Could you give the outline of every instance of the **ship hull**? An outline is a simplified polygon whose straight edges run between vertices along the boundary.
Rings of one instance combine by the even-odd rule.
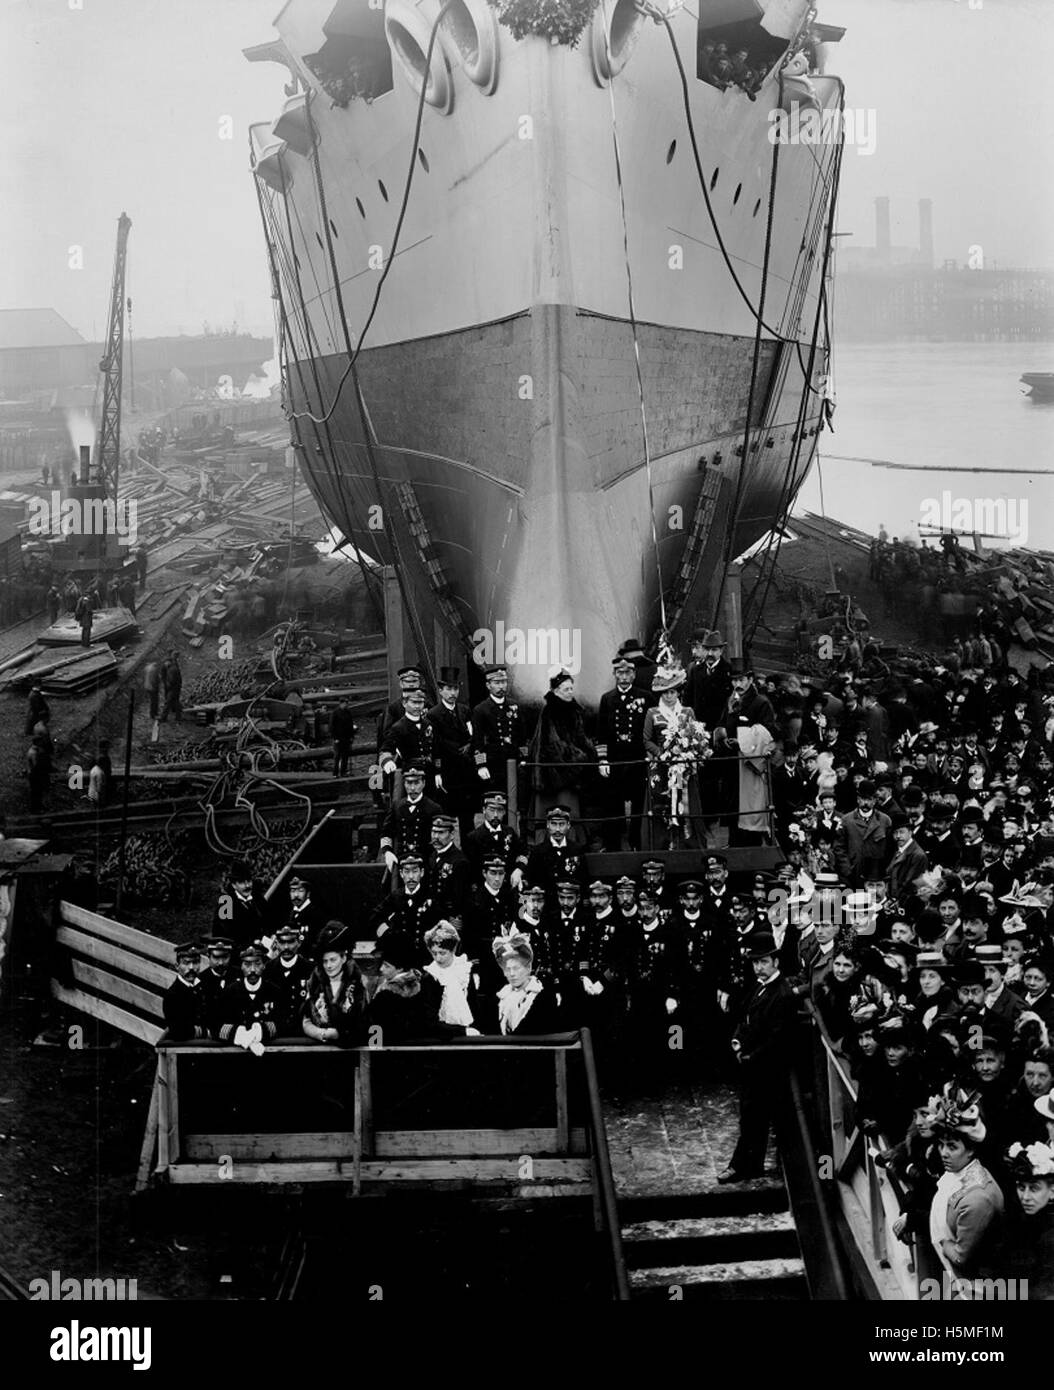
[[[819,427],[825,344],[818,344],[811,387],[802,376],[817,325],[833,151],[783,150],[769,219],[773,150],[767,104],[691,80],[691,100],[715,216],[740,285],[720,252],[695,170],[665,33],[648,24],[612,91],[600,81],[587,44],[576,52],[501,32],[499,79],[484,95],[451,63],[452,107],[446,115],[427,106],[405,224],[379,299],[376,276],[392,245],[400,189],[412,154],[416,96],[398,69],[391,93],[345,112],[311,102],[318,141],[314,154],[278,153],[281,188],[264,191],[274,266],[288,316],[287,380],[297,442],[310,485],[336,528],[366,552],[399,567],[415,634],[436,660],[466,652],[511,660],[516,693],[534,700],[546,689],[548,665],[574,650],[580,696],[593,701],[609,682],[611,656],[620,641],[709,620],[723,565],[771,527],[808,472]],[[507,635],[558,634],[528,661]],[[684,51],[694,50],[694,22],[683,12],[673,21]],[[356,363],[361,409],[347,351],[369,318],[369,331]],[[765,304],[754,387],[755,305]],[[803,346],[780,346],[771,329]],[[289,32],[292,52],[308,40]]]

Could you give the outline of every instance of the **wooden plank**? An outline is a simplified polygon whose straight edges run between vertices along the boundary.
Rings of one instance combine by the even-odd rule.
[[[310,832],[303,842],[285,865],[264,894],[265,900],[270,900],[278,887],[289,875],[308,847],[335,814],[335,808],[331,808]]]
[[[502,1182],[529,1191],[533,1183],[525,1182],[519,1170],[519,1160],[513,1157],[500,1159],[437,1160],[398,1164],[373,1160],[362,1162],[363,1181],[381,1183],[417,1182],[428,1183]],[[227,1178],[221,1178],[219,1166],[214,1163],[183,1163],[170,1165],[167,1176],[172,1183],[197,1184],[228,1182],[247,1184],[293,1184],[328,1181],[352,1182],[354,1174],[354,1163],[329,1160],[316,1162],[263,1163],[235,1166]],[[591,1170],[589,1159],[535,1159],[533,1181],[578,1185],[588,1189]]]
[[[168,1153],[170,1166],[178,1161],[181,1153],[178,1058],[170,1056],[167,1060],[168,1098]]]
[[[361,1052],[358,1071],[360,1103],[358,1145],[360,1159],[373,1154],[374,1133],[373,1126],[373,1105],[371,1065],[370,1053],[368,1049]]]
[[[151,1097],[134,1192],[142,1192],[147,1188],[157,1146],[159,1107],[159,1082],[156,1073],[151,1092]]]
[[[157,1169],[158,1173],[166,1173],[169,1168],[169,1149],[168,1145],[169,1125],[169,1087],[168,1078],[170,1066],[174,1064],[173,1059],[168,1056],[162,1048],[158,1050],[158,1068],[156,1085],[158,1094],[158,1160]]]
[[[214,1162],[227,1155],[235,1161],[252,1163],[309,1159],[349,1159],[354,1152],[354,1134],[350,1131],[294,1132],[227,1134],[218,1133],[188,1134],[182,1137],[183,1153],[188,1160]]]
[[[129,1005],[156,1018],[164,1026],[162,1002],[161,996],[86,962],[74,958],[72,965],[74,977],[81,983],[97,991],[114,996],[120,1003]]]
[[[69,925],[81,928],[105,939],[174,968],[175,956],[173,945],[150,934],[112,920],[74,904],[64,901],[59,904],[61,920]]]
[[[567,1054],[558,1050],[554,1055],[557,1120],[555,1135],[555,1152],[567,1153],[569,1144],[569,1128],[567,1074]]]
[[[565,1132],[562,1148],[559,1130],[555,1128],[526,1128],[522,1129],[502,1129],[395,1131],[377,1131],[374,1136],[374,1153],[379,1158],[408,1158],[490,1156],[516,1155],[533,1157],[538,1154],[558,1155],[567,1152],[568,1140],[573,1140],[581,1153],[585,1145],[585,1129],[576,1129],[572,1136]]]
[[[117,1006],[76,989],[70,989],[52,978],[51,985],[52,996],[61,1003],[133,1036],[153,1046],[163,1034],[163,1029],[136,1016]]]
[[[174,979],[175,972],[100,939],[69,927],[58,927],[56,934],[56,944],[68,947],[77,954],[121,970],[144,982],[166,990]]]

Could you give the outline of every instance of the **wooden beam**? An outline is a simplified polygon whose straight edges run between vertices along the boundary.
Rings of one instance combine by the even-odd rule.
[[[556,1112],[557,1122],[554,1136],[555,1144],[555,1152],[567,1153],[569,1149],[569,1125],[567,1075],[567,1053],[558,1050],[554,1055],[556,1091]]]
[[[77,989],[70,989],[52,978],[51,993],[54,998],[68,1007],[73,1008],[153,1046],[164,1033],[164,1029],[141,1019],[125,1010]]]
[[[567,1154],[569,1143],[577,1144],[580,1153],[585,1149],[585,1130],[581,1129],[565,1133],[562,1141],[558,1128],[527,1128],[523,1129],[432,1130],[410,1131],[377,1131],[374,1136],[374,1154],[379,1158],[471,1157],[476,1156],[496,1157],[506,1155],[526,1156]]]
[[[444,1184],[472,1182],[502,1183],[529,1190],[532,1185],[520,1176],[518,1157],[498,1158],[444,1159],[397,1163],[375,1160],[362,1162],[362,1180],[381,1184],[409,1182]],[[169,1165],[167,1178],[174,1184],[203,1184],[223,1182],[246,1184],[295,1184],[313,1182],[353,1181],[354,1163],[329,1160],[316,1162],[305,1161],[250,1164],[235,1167],[228,1178],[222,1178],[216,1163],[181,1163]],[[554,1158],[534,1160],[534,1181],[577,1185],[588,1191],[591,1169],[590,1160],[581,1158]]]
[[[74,977],[81,983],[96,991],[113,996],[122,1004],[126,1004],[150,1015],[165,1026],[161,996],[81,960],[73,959],[72,964]]]
[[[152,1087],[147,1121],[145,1129],[135,1187],[135,1193],[143,1192],[148,1184],[157,1146],[159,1107],[159,1084],[157,1072]]]
[[[174,971],[98,938],[66,926],[60,926],[56,933],[56,944],[67,947],[74,953],[116,968],[148,984],[154,985],[166,991],[174,979]]]
[[[183,1153],[188,1161],[216,1161],[227,1155],[235,1162],[253,1163],[308,1159],[334,1159],[345,1160],[353,1156],[354,1134],[349,1131],[250,1133],[213,1133],[187,1134],[182,1138]]]
[[[174,968],[175,960],[174,945],[150,934],[112,920],[72,903],[61,901],[59,907],[61,921],[76,927],[81,927],[96,935]]]
[[[331,808],[309,833],[301,845],[290,858],[264,894],[265,900],[271,899],[279,885],[285,881],[306,850],[324,827],[335,814],[335,808]]]

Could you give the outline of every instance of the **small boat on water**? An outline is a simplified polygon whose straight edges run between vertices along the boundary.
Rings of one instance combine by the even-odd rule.
[[[1030,388],[1029,396],[1032,400],[1042,402],[1054,402],[1054,372],[1040,372],[1036,373],[1024,373],[1019,380]]]

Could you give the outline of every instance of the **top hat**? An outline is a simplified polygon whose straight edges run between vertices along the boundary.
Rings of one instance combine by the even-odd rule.
[[[732,657],[730,661],[731,674],[733,677],[742,676],[753,676],[754,672],[753,664],[743,655]]]
[[[446,666],[441,666],[438,671],[437,682],[439,685],[458,686],[460,682],[460,673],[458,667]]]

